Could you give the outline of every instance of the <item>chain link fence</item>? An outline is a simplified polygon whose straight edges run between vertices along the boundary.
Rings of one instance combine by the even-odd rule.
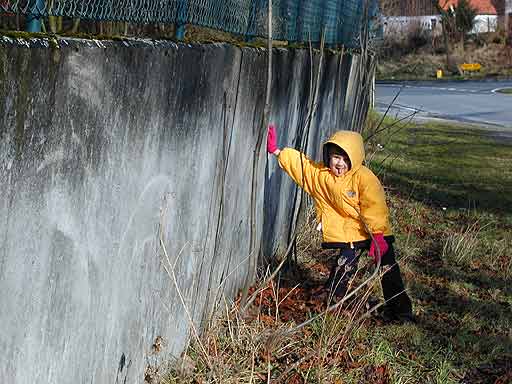
[[[182,25],[190,24],[222,31],[242,36],[246,38],[267,37],[267,16],[268,0],[0,0],[0,13],[8,13],[34,17],[60,16],[91,21],[110,21],[146,24],[155,23]],[[343,44],[348,47],[358,47],[362,23],[367,13],[370,24],[378,12],[377,0],[273,0],[273,39],[291,42],[319,42],[323,31],[326,44]]]

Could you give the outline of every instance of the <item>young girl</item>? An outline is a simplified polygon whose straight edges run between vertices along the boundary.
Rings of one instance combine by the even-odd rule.
[[[350,280],[355,274],[359,257],[363,250],[369,250],[369,255],[377,262],[390,267],[383,275],[381,281],[385,301],[384,312],[386,319],[400,321],[413,321],[411,301],[405,291],[398,264],[396,263],[393,245],[394,239],[390,227],[388,210],[382,185],[372,171],[363,165],[365,156],[363,140],[360,134],[350,131],[337,131],[323,146],[323,162],[317,163],[295,149],[290,148],[278,149],[275,127],[270,124],[267,139],[267,151],[277,157],[281,168],[314,200],[323,237],[322,247],[341,250],[338,262],[339,267],[331,273],[330,281],[336,297],[341,298],[345,295]],[[372,242],[370,232],[374,238]]]

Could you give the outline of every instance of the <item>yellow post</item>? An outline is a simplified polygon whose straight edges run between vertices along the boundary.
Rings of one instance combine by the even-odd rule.
[[[443,72],[440,68],[438,71],[437,69],[436,75],[437,79],[441,79],[443,76]]]

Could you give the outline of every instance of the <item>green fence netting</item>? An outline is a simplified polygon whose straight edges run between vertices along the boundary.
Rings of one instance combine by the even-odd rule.
[[[0,0],[0,13],[18,13],[34,17],[61,16],[99,21],[120,21],[136,23],[165,23],[181,25],[191,24],[215,29],[248,37],[267,37],[267,16],[268,0]],[[343,44],[348,47],[357,47],[363,20],[371,21],[377,14],[378,10],[377,0],[273,0],[273,35],[275,39],[295,42],[320,41],[323,30],[326,44]]]

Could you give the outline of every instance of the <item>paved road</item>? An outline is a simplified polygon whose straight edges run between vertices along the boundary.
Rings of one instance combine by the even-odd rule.
[[[495,91],[500,88],[512,88],[512,81],[426,81],[422,82],[396,82],[376,83],[376,108],[380,111],[385,111],[397,93],[401,92],[388,113],[393,116],[397,115],[402,117],[417,111],[416,119],[436,118],[481,124],[485,124],[490,127],[503,128],[508,132],[512,132],[512,95],[502,94]]]

